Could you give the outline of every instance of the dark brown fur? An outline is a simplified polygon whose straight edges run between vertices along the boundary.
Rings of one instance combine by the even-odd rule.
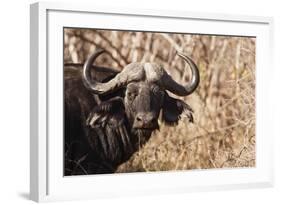
[[[119,165],[127,161],[142,145],[148,141],[153,131],[159,129],[158,120],[160,118],[166,123],[172,125],[176,124],[182,115],[185,115],[193,122],[192,110],[184,101],[170,97],[166,91],[159,82],[151,82],[142,78],[137,81],[131,82],[124,86],[107,93],[99,94],[91,92],[88,86],[86,89],[85,83],[82,78],[82,67],[65,66],[64,71],[64,113],[65,147],[65,175],[97,174],[104,173],[113,173]],[[96,82],[107,82],[115,77],[118,73],[107,69],[98,68],[100,69],[92,69],[92,75]],[[159,115],[162,110],[162,116]]]

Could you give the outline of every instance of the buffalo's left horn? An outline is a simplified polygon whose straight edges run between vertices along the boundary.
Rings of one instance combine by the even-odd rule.
[[[178,84],[175,80],[171,79],[173,78],[165,72],[162,79],[163,82],[162,82],[166,90],[168,90],[173,93],[179,96],[186,96],[190,94],[195,91],[195,90],[198,86],[200,81],[200,77],[198,68],[192,59],[181,53],[177,52],[177,55],[184,59],[185,62],[188,63],[192,73],[192,77],[189,83],[185,85]]]

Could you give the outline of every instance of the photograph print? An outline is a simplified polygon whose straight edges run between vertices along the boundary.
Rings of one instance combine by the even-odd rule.
[[[209,34],[168,33],[162,32],[110,30],[83,28],[71,28],[65,27],[63,32],[64,44],[63,72],[64,92],[64,176],[142,172],[178,171],[205,169],[230,169],[246,167],[255,167],[256,159],[255,149],[256,145],[255,120],[255,70],[256,38],[251,36],[228,36]]]

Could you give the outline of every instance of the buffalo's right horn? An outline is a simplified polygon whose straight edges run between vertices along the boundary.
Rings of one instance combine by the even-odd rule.
[[[83,70],[82,77],[84,85],[95,94],[104,94],[113,91],[118,88],[126,86],[129,82],[139,80],[143,78],[144,74],[141,64],[137,63],[132,63],[128,65],[119,73],[112,79],[109,81],[104,83],[98,82],[92,79],[91,76],[91,69],[92,65],[98,56],[105,52],[105,50],[101,49],[99,49],[91,55],[86,61],[84,65]]]
[[[101,83],[96,81],[91,78],[91,69],[92,65],[98,56],[105,52],[105,50],[101,49],[99,49],[91,55],[86,61],[84,64],[82,76],[83,82],[85,86],[96,94],[100,94],[108,92],[110,90],[111,90],[112,85],[108,85],[105,83]]]

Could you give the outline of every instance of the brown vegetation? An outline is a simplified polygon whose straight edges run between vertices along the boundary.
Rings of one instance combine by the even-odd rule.
[[[160,131],[156,131],[147,144],[142,147],[139,152],[135,153],[128,162],[119,167],[118,172],[153,171],[198,169],[236,167],[250,167],[255,166],[255,38],[226,36],[177,34],[142,32],[112,31],[85,29],[65,29],[64,63],[83,63],[86,59],[97,47],[106,49],[111,55],[104,55],[97,60],[97,64],[112,67],[120,70],[129,63],[139,61],[160,63],[179,83],[188,81],[190,74],[184,72],[184,62],[176,54],[176,49],[191,57],[199,67],[201,79],[200,84],[195,93],[183,98],[194,109],[194,124],[189,123],[187,119],[182,119],[177,126],[169,126],[160,123]]]

